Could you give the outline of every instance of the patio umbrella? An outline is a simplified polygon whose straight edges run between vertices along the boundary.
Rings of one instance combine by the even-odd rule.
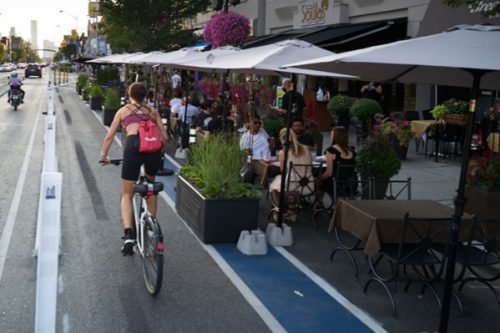
[[[288,65],[302,68],[326,70],[355,75],[369,79],[382,81],[387,80],[396,80],[404,82],[426,83],[468,87],[472,87],[472,96],[466,131],[465,144],[457,193],[455,200],[455,212],[453,217],[447,254],[448,259],[447,263],[439,332],[446,332],[448,327],[449,311],[456,255],[456,246],[461,219],[466,200],[464,196],[467,168],[470,155],[470,148],[474,116],[477,106],[476,102],[480,89],[500,89],[500,63],[497,58],[500,53],[500,26],[480,25],[460,25],[452,28],[445,32],[433,35],[386,44]]]
[[[168,52],[160,52],[156,51],[145,54],[141,57],[136,57],[135,59],[131,59],[133,62],[130,63],[143,64],[149,64],[153,65],[156,64],[167,65],[171,65],[175,62],[185,58],[192,54],[200,52],[198,47],[186,47],[174,51]]]
[[[142,52],[135,52],[137,53],[132,53],[114,54],[94,59],[86,62],[86,63],[93,64],[120,64],[125,63],[126,59],[143,54]]]
[[[284,64],[335,54],[331,52],[304,41],[291,39],[267,45],[241,50],[236,50],[236,52],[224,52],[216,53],[220,48],[205,52],[207,56],[179,60],[176,64],[180,68],[205,71],[224,71],[241,72],[251,74],[265,74],[280,75],[283,73],[289,73],[347,78],[353,78],[353,76],[322,71],[317,71],[305,69],[285,69],[280,67]]]

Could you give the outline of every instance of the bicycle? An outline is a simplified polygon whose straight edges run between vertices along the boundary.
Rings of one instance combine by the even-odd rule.
[[[133,203],[134,233],[136,238],[136,242],[133,251],[141,256],[142,262],[143,277],[147,291],[152,296],[157,296],[162,286],[163,274],[163,254],[165,247],[160,226],[156,218],[149,212],[146,198],[152,195],[156,195],[163,190],[163,182],[149,182],[144,175],[142,167],[141,173],[133,189],[134,192]],[[111,164],[118,166],[123,161],[120,159],[112,159]]]

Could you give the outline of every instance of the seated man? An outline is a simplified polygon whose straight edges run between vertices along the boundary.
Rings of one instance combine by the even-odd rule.
[[[21,89],[21,87],[23,84],[21,80],[19,79],[18,75],[19,74],[15,71],[11,73],[8,84],[10,88],[8,92],[8,103],[10,103],[11,90],[14,89],[19,89],[21,93],[21,103],[23,103],[25,93],[23,89]]]
[[[292,120],[292,123],[291,128],[296,135],[297,135],[299,142],[300,143],[304,145],[308,146],[311,148],[315,148],[315,141],[313,137],[308,133],[305,131],[303,118],[297,117]]]
[[[269,136],[265,130],[261,126],[262,123],[259,115],[254,115],[252,122],[248,126],[248,131],[243,134],[240,139],[240,146],[241,150],[248,150],[249,155],[251,155],[253,160],[259,160],[271,156],[269,145]]]

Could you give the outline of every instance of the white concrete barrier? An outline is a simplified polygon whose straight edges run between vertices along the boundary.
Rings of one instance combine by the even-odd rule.
[[[39,204],[35,247],[34,254],[38,256],[37,269],[35,322],[35,333],[54,333],[56,329],[56,319],[57,299],[58,269],[60,249],[60,229],[62,182],[62,173],[58,172],[56,150],[56,119],[54,113],[54,93],[52,75],[51,71],[49,82],[47,105],[47,115],[45,119],[43,171],[41,177]]]
[[[41,179],[42,187],[40,212],[41,220],[38,224],[37,237],[39,239],[37,271],[36,298],[35,325],[35,332],[40,333],[51,332],[55,332],[56,322],[57,286],[58,278],[59,249],[60,239],[60,215],[62,184],[62,174],[58,172],[44,172]]]

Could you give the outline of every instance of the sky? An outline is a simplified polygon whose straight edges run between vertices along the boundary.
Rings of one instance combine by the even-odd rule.
[[[36,20],[38,28],[38,47],[42,48],[43,44],[43,40],[49,40],[55,42],[57,46],[62,39],[63,35],[67,35],[78,23],[78,30],[79,36],[83,31],[87,36],[88,10],[88,0],[12,0],[3,2],[0,8],[0,32],[1,36],[8,36],[11,27],[14,27],[17,36],[21,36],[25,41],[31,41],[31,20]],[[60,14],[60,10],[65,11]]]

